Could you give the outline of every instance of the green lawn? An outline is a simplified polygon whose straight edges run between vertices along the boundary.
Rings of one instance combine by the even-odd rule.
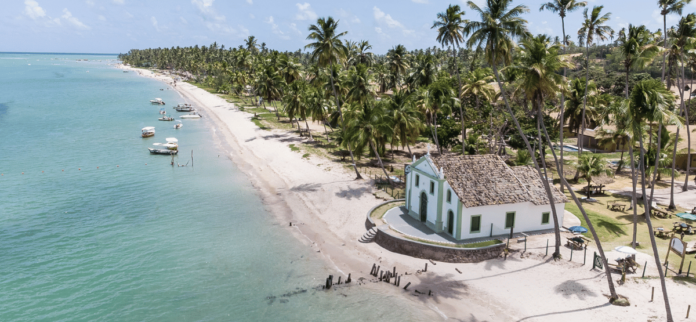
[[[595,203],[582,203],[596,231],[605,251],[609,251],[618,246],[630,246],[633,234],[633,210],[611,211],[606,208],[607,203],[619,202],[630,205],[630,198],[618,195],[608,194],[604,196],[592,196],[599,201]],[[653,255],[653,250],[651,246],[648,227],[643,212],[642,201],[639,200],[637,210],[637,242],[639,242],[638,250],[646,254]],[[672,218],[663,219],[657,218],[650,218],[653,228],[661,227],[671,231],[674,222],[685,222],[693,226],[696,222],[682,219],[673,215]],[[656,237],[656,243],[661,262],[664,261],[670,238],[666,237]],[[566,204],[566,209],[578,217],[581,221],[581,226],[588,227],[578,208],[572,200]],[[685,274],[691,262],[692,276],[696,269],[696,259],[693,254],[689,254],[684,261],[683,271]],[[682,260],[675,253],[669,252],[670,270]],[[690,242],[696,240],[696,235],[686,235],[683,241]],[[583,234],[589,238],[593,238],[590,232]],[[650,261],[648,266],[654,266],[654,262]],[[657,205],[665,209],[667,205]],[[667,275],[675,275],[671,271]],[[684,208],[677,211],[684,212]],[[576,193],[580,198],[580,193]]]

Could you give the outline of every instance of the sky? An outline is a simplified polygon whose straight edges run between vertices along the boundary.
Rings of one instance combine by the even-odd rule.
[[[460,0],[445,1],[437,0],[352,0],[348,1],[282,0],[3,0],[0,18],[0,52],[124,53],[135,48],[143,48],[220,44],[237,47],[250,35],[254,35],[260,43],[265,42],[267,47],[283,51],[295,51],[307,44],[308,27],[319,17],[331,16],[340,20],[338,29],[348,32],[346,38],[354,41],[369,40],[374,53],[381,54],[401,43],[409,50],[437,46],[435,29],[430,29],[438,12],[442,12],[451,4],[458,4],[465,10],[465,19],[477,20],[478,16]],[[654,0],[588,0],[588,6],[605,5],[604,11],[613,13],[609,23],[616,31],[630,24],[644,24],[652,31],[662,28],[662,18]],[[542,0],[516,0],[512,3],[529,6],[530,12],[522,16],[528,21],[528,29],[535,34],[562,35],[561,21],[559,16],[547,11],[539,12]],[[575,41],[582,19],[582,9],[569,14],[566,18],[566,31]],[[696,1],[686,7],[684,14],[696,12]],[[673,15],[667,18],[668,26],[675,24],[680,17]],[[480,5],[486,0],[473,0]]]

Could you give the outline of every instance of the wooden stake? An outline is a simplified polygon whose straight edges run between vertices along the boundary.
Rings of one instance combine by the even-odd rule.
[[[407,290],[407,289],[411,284],[411,282],[407,283],[407,285],[402,289],[406,290]]]
[[[689,317],[690,309],[691,305],[688,305],[688,307],[686,316],[687,320]]]
[[[347,280],[345,282],[346,284],[351,283],[351,274],[349,273]]]
[[[651,301],[649,302],[653,302],[654,300],[654,292],[655,288],[653,287],[652,286],[652,290]]]
[[[425,268],[424,272],[427,272],[427,269],[428,263],[425,263]]]

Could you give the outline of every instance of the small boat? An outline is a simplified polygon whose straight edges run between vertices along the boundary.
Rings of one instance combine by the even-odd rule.
[[[142,129],[142,138],[151,137],[155,135],[155,127],[146,127]]]
[[[161,108],[159,112],[159,114],[164,115],[166,114],[166,112],[164,108]]]
[[[178,150],[178,140],[175,138],[166,138],[167,143],[163,144],[160,144],[170,150]]]
[[[189,104],[180,104],[173,108],[178,112],[192,112],[196,110]]]
[[[172,155],[178,154],[178,150],[160,149],[152,148],[148,148],[148,149],[151,154],[155,154]]]
[[[184,119],[200,119],[202,116],[196,112],[192,112],[192,113],[184,115],[183,115],[179,118]]]
[[[160,121],[174,121],[174,118],[172,117],[166,116],[164,116],[158,119]]]
[[[160,105],[165,105],[165,101],[164,103],[161,98],[155,98],[154,100],[150,100],[151,104]]]
[[[174,126],[175,129],[179,129],[182,128],[183,124],[182,125],[181,121],[177,121],[177,122]]]

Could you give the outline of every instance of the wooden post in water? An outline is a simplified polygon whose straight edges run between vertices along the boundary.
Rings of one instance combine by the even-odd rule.
[[[406,290],[407,290],[407,289],[411,284],[411,282],[406,283],[408,284],[402,289]]]
[[[346,284],[351,283],[351,274],[349,273],[348,277],[345,282]]]
[[[425,263],[425,267],[424,272],[427,272],[427,269],[428,263]]]

